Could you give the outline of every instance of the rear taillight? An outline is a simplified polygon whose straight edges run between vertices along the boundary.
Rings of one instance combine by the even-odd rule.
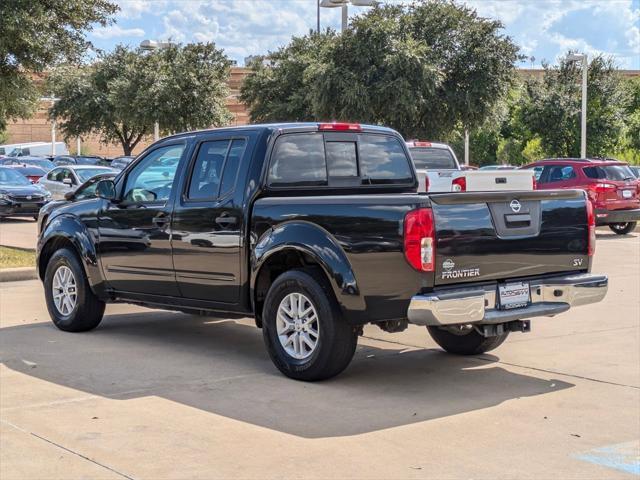
[[[595,252],[596,234],[596,225],[594,209],[592,201],[588,198],[586,198],[586,207],[588,230],[588,245],[587,252],[588,256],[593,256]]]
[[[532,190],[536,190],[537,188],[537,184],[536,179],[534,174],[532,177]]]
[[[429,191],[430,183],[429,176],[427,175],[425,175],[425,192],[427,192]]]
[[[404,221],[404,250],[405,256],[409,264],[417,270],[428,272],[434,272],[436,249],[434,219],[432,209],[422,208],[423,209],[413,210],[406,214]]]
[[[452,183],[452,190],[453,192],[457,192],[466,191],[466,179],[463,175],[463,177],[459,177],[453,180]]]

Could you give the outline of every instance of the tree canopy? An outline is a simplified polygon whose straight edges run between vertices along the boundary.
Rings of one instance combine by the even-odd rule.
[[[231,62],[213,43],[181,45],[173,44],[167,48],[147,53],[118,45],[112,53],[101,55],[94,64],[79,69],[68,67],[59,68],[50,76],[50,85],[60,100],[51,108],[50,115],[58,120],[65,138],[93,133],[99,134],[103,142],[119,142],[128,156],[144,136],[150,134],[156,121],[163,133],[171,133],[227,124],[231,117],[225,103],[228,92],[227,82]]]
[[[59,1],[37,0],[0,0],[0,17],[2,24],[0,31],[0,131],[6,126],[7,120],[28,116],[34,109],[39,96],[30,74],[41,72],[47,67],[63,62],[75,62],[79,60],[90,44],[85,40],[84,33],[97,25],[106,25],[119,7],[107,0],[69,0]]]
[[[542,80],[529,80],[526,85],[526,95],[523,96],[520,114],[523,127],[529,131],[530,135],[540,137],[543,150],[548,156],[567,157],[580,157],[581,79],[581,66],[565,58],[561,59],[558,66],[544,65],[544,76]],[[616,70],[612,59],[600,55],[590,59],[588,70],[587,109],[587,156],[604,156],[616,150],[621,140],[625,124],[625,108],[628,102],[626,90],[622,86],[622,80]]]
[[[312,120],[329,119],[386,124],[397,129],[406,136],[440,138],[460,124],[470,127],[478,126],[485,120],[500,97],[507,92],[513,78],[514,63],[518,57],[518,47],[501,32],[501,22],[480,17],[472,9],[443,0],[419,0],[406,7],[390,5],[378,6],[353,20],[348,29],[341,35],[328,31],[293,39],[290,44],[267,56],[266,62],[256,62],[243,87],[241,99],[250,107],[252,121]]]

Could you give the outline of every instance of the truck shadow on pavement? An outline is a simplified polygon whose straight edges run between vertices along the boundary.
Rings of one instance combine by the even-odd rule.
[[[8,368],[45,381],[115,400],[125,400],[149,396],[156,396],[240,421],[306,438],[316,438],[354,435],[441,418],[491,407],[508,400],[553,393],[574,386],[556,379],[547,380],[508,371],[495,363],[496,357],[485,354],[482,359],[447,355],[438,350],[407,350],[404,346],[362,338],[351,366],[336,379],[310,384],[284,378],[272,365],[264,348],[261,331],[250,325],[233,321],[156,311],[147,313],[107,316],[99,328],[92,332],[73,334],[58,331],[50,322],[3,328],[0,359]]]

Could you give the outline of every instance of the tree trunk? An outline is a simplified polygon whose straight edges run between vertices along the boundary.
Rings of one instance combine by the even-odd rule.
[[[121,143],[123,150],[125,156],[130,156],[133,149],[133,146],[129,143],[131,142],[121,141]]]

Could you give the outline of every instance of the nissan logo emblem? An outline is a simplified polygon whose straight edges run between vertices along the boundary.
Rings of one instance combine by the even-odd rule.
[[[516,213],[520,212],[521,208],[521,205],[519,201],[515,199],[511,201],[509,205],[511,209],[514,213]]]
[[[31,195],[27,195],[26,198],[27,200],[31,200],[32,198],[32,196]]]

